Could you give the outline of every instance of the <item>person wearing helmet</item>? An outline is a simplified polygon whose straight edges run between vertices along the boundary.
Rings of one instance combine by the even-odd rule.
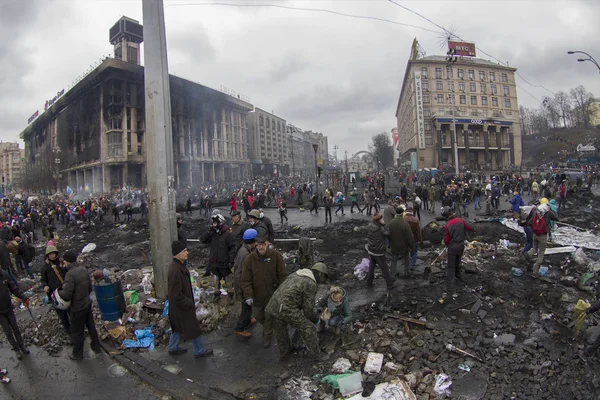
[[[243,244],[237,252],[234,264],[234,282],[235,294],[241,303],[241,312],[238,318],[235,329],[235,333],[240,336],[247,338],[251,337],[251,333],[246,331],[246,328],[252,325],[256,322],[256,318],[252,318],[252,306],[246,303],[241,286],[242,270],[242,265],[247,256],[255,249],[256,245],[255,239],[257,235],[257,230],[250,228],[243,233]]]
[[[182,226],[183,224],[183,218],[181,214],[177,213],[176,216],[178,240],[182,242],[187,246],[187,234],[183,228]]]
[[[289,334],[289,328],[295,330],[294,336],[299,336],[304,343],[308,356],[319,359],[327,357],[326,353],[322,355],[320,351],[317,334],[317,330],[315,324],[319,321],[319,317],[314,308],[319,283],[325,283],[329,273],[325,264],[318,262],[309,269],[300,269],[289,276],[276,290],[266,306],[266,312],[272,320],[275,337],[281,358],[288,356],[293,350]]]
[[[447,267],[447,278],[446,282],[447,290],[454,290],[455,279],[461,279],[461,260],[464,250],[464,244],[466,237],[465,231],[474,231],[463,219],[457,217],[455,212],[451,209],[446,212],[448,220],[444,228],[445,233],[444,242],[447,247],[448,256]]]
[[[68,357],[73,360],[83,360],[84,330],[86,326],[91,340],[91,347],[94,352],[98,354],[101,352],[99,337],[95,326],[90,295],[92,288],[92,283],[87,268],[77,263],[77,253],[73,251],[66,251],[63,256],[63,263],[67,269],[62,288],[58,289],[56,293],[65,301],[70,301],[69,316],[71,327],[71,340],[73,344],[73,348],[72,352]]]
[[[25,345],[22,338],[21,333],[16,320],[12,305],[11,294],[19,298],[27,308],[29,305],[29,300],[24,294],[20,288],[9,276],[6,272],[0,270],[0,324],[8,341],[12,347],[18,360],[22,358],[22,354],[29,354],[30,352]]]
[[[253,308],[253,315],[263,326],[263,347],[267,348],[270,347],[273,332],[270,318],[265,312],[265,308],[271,297],[276,289],[287,277],[287,272],[286,265],[281,254],[277,250],[270,248],[267,237],[259,233],[256,239],[256,249],[247,256],[242,264],[242,269],[241,286],[244,298],[246,303]]]
[[[256,209],[254,209],[249,212],[248,217],[249,224],[251,228],[255,229],[258,233],[259,236],[264,236],[268,237],[268,229],[266,225],[260,218],[260,212]]]
[[[233,266],[237,249],[237,246],[231,233],[225,223],[224,217],[220,214],[216,214],[211,217],[211,224],[207,228],[200,238],[201,243],[210,244],[209,265],[209,270],[214,276],[214,282],[215,286],[214,299],[216,301],[220,299],[221,280],[227,278],[232,272],[231,270]]]

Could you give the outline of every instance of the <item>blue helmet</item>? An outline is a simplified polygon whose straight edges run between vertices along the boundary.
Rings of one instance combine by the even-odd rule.
[[[243,236],[243,240],[254,240],[256,237],[258,233],[257,232],[255,229],[248,229],[244,232]]]

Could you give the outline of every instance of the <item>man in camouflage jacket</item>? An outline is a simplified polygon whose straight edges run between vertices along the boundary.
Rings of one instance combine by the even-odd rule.
[[[325,281],[328,275],[327,268],[323,263],[317,263],[310,269],[301,269],[290,275],[277,289],[271,298],[265,310],[271,317],[274,334],[282,359],[291,353],[292,349],[288,328],[294,328],[296,335],[300,336],[306,347],[309,357],[319,357],[320,350],[318,342],[316,326],[319,318],[314,309],[318,284]]]

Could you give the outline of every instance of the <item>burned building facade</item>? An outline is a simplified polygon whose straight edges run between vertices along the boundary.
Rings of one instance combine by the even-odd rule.
[[[29,189],[63,190],[69,185],[74,191],[98,193],[125,187],[145,188],[146,184],[145,111],[144,69],[139,64],[139,49],[141,26],[136,21],[123,17],[111,30],[111,41],[115,46],[115,58],[108,58],[57,100],[20,134],[25,143],[26,185]],[[247,102],[182,78],[170,76],[171,114],[175,168],[175,181],[178,187],[192,187],[204,182],[220,182],[249,176],[248,133],[246,119],[253,106]]]

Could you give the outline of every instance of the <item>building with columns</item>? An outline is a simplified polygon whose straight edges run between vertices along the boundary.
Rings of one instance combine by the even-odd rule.
[[[459,166],[463,169],[502,169],[521,164],[522,157],[521,132],[515,75],[516,69],[473,57],[458,57],[449,66],[445,56],[425,56],[419,51],[418,44],[415,38],[406,68],[396,112],[398,135],[397,149],[399,153],[400,167],[412,170],[435,167],[448,167],[456,165],[455,153],[457,149]]]
[[[19,143],[13,142],[0,142],[0,172],[2,192],[5,193],[20,187],[22,174],[24,150],[19,148]]]
[[[27,185],[30,189],[63,190],[69,185],[74,191],[105,192],[124,187],[144,188],[146,184],[145,103],[144,68],[139,64],[142,27],[137,21],[123,17],[110,29],[110,40],[114,47],[114,58],[107,58],[64,94],[53,101],[47,109],[27,126],[20,136],[25,142]],[[190,187],[205,182],[220,182],[250,176],[249,165],[247,115],[254,107],[248,102],[176,76],[170,76],[171,116],[176,187]]]
[[[254,111],[250,112],[247,119],[248,129],[249,151],[250,158],[253,168],[253,174],[258,175],[289,174],[289,147],[290,145],[286,127],[286,121],[278,116],[256,107]]]

